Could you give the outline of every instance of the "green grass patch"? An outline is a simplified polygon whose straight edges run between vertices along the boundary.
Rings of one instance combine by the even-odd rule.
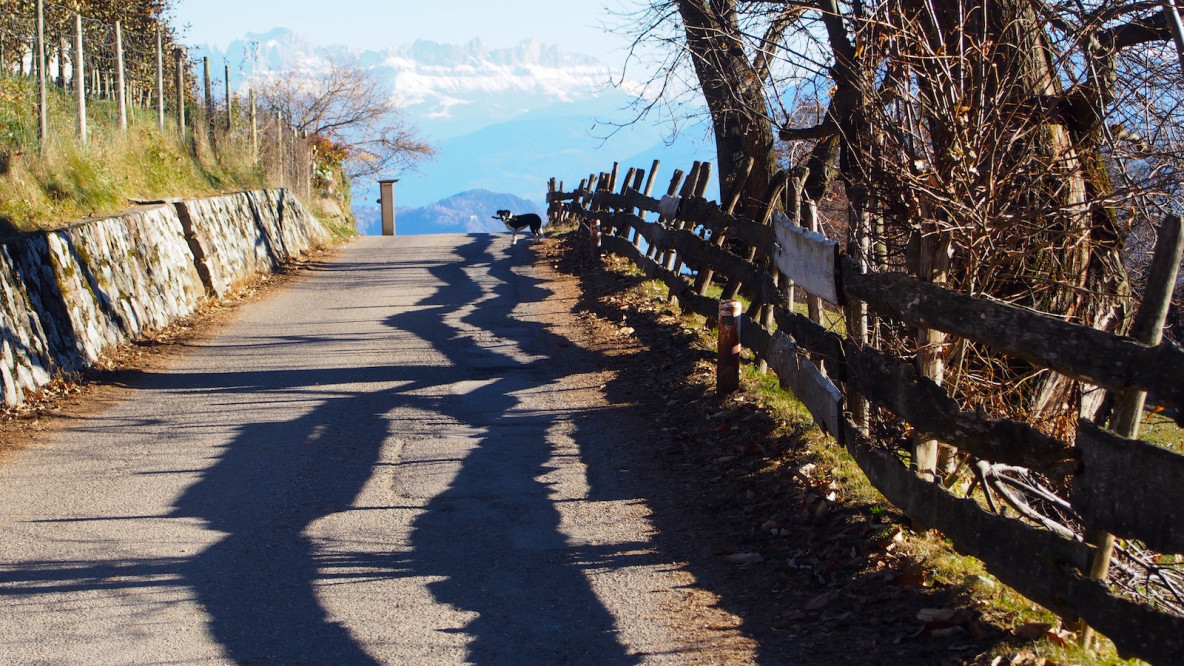
[[[258,189],[273,186],[253,159],[245,138],[221,139],[215,152],[201,137],[182,144],[174,129],[158,130],[155,109],[129,108],[129,127],[125,133],[118,128],[117,107],[114,101],[88,100],[88,142],[78,141],[74,97],[51,87],[48,112],[49,139],[44,147],[38,147],[33,82],[27,77],[0,75],[0,234],[55,227],[83,218],[118,214],[137,200],[206,196],[231,191]],[[341,236],[350,235],[348,213],[334,234]],[[343,209],[348,212],[348,186]]]

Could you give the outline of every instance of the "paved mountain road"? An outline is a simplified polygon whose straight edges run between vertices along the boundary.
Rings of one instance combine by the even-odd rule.
[[[247,663],[251,664],[534,663],[628,664],[714,661],[710,648],[671,629],[670,610],[688,576],[652,545],[646,505],[627,491],[627,473],[599,445],[636,436],[597,395],[596,369],[544,325],[567,305],[548,296],[531,264],[531,250],[500,235],[358,238],[320,266],[268,297],[242,307],[225,329],[163,369],[133,374],[124,398],[0,465],[0,664]]]

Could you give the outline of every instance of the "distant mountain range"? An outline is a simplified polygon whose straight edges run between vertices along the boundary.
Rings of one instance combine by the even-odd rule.
[[[613,71],[593,57],[563,52],[560,48],[529,40],[508,49],[489,49],[478,39],[459,46],[422,41],[379,51],[353,51],[344,45],[313,45],[297,33],[280,28],[264,34],[249,34],[224,49],[197,48],[192,55],[210,57],[212,62],[231,62],[231,87],[243,91],[251,80],[291,69],[325,68],[327,58],[345,53],[379,72],[390,84],[409,121],[440,148],[437,159],[421,165],[417,172],[399,174],[398,203],[425,212],[400,214],[399,234],[458,230],[453,198],[483,189],[483,198],[502,193],[542,206],[548,178],[566,179],[569,189],[589,173],[609,170],[614,162],[648,169],[653,159],[663,159],[662,183],[675,168],[687,169],[693,160],[714,159],[712,142],[683,135],[667,146],[668,128],[637,124],[618,127],[612,124],[630,118],[623,110],[633,98],[627,89],[609,86]],[[378,228],[369,222],[377,219],[377,185],[371,181],[353,182],[354,210],[365,233]]]

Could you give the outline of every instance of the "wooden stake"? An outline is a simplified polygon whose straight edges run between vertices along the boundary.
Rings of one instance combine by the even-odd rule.
[[[207,139],[216,150],[216,142],[215,138],[216,128],[216,119],[214,113],[213,95],[212,90],[209,57],[203,57],[203,76],[205,99],[206,123],[208,135]]]
[[[72,76],[76,101],[77,128],[79,139],[84,145],[87,141],[88,133],[86,95],[86,82],[84,58],[81,15],[75,12],[74,21]]]
[[[48,134],[47,99],[44,34],[44,0],[36,0],[36,46],[34,56],[36,60],[37,72],[38,100],[38,125],[39,149],[43,154],[47,148]]]
[[[1171,304],[1171,299],[1178,277],[1181,258],[1184,253],[1184,233],[1180,216],[1168,215],[1158,229],[1158,237],[1147,279],[1144,297],[1136,315],[1130,335],[1137,341],[1150,346],[1158,345],[1162,341],[1164,324]],[[1130,439],[1137,438],[1147,392],[1136,389],[1127,389],[1118,392],[1109,430],[1122,437]],[[1114,546],[1114,536],[1102,530],[1088,529],[1085,541],[1095,547],[1089,574],[1091,579],[1103,581],[1107,578]],[[1088,647],[1093,633],[1091,628],[1081,622],[1081,643]]]
[[[183,53],[181,48],[177,46],[174,50],[176,92],[176,111],[178,126],[178,135],[183,142],[186,136],[185,123],[185,92],[183,58]]]
[[[164,83],[162,38],[160,26],[158,24],[155,31],[156,49],[156,99],[158,128],[163,134],[165,127]]]
[[[226,110],[226,130],[228,134],[233,131],[233,111],[231,89],[229,65],[227,63],[224,67],[225,88]]]
[[[121,131],[126,131],[128,125],[126,99],[126,87],[121,22],[116,19],[115,26],[116,70],[116,94],[119,117],[119,126]]]
[[[250,115],[249,119],[251,130],[250,140],[251,142],[251,150],[253,162],[257,163],[259,158],[258,147],[258,135],[257,120],[256,99],[254,90],[251,88],[248,93],[249,97]]]

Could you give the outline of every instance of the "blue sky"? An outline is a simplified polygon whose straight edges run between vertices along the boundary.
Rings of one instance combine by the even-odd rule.
[[[629,0],[516,0],[507,3],[488,0],[401,0],[385,2],[342,0],[310,2],[306,0],[177,0],[174,26],[190,25],[182,41],[189,44],[211,43],[222,47],[249,32],[259,33],[283,26],[303,34],[313,45],[344,44],[365,50],[409,44],[417,39],[462,44],[477,36],[489,47],[509,47],[529,38],[560,46],[566,51],[594,56],[615,65],[624,60],[628,39],[605,31],[604,26],[620,23],[604,6],[618,7]]]

